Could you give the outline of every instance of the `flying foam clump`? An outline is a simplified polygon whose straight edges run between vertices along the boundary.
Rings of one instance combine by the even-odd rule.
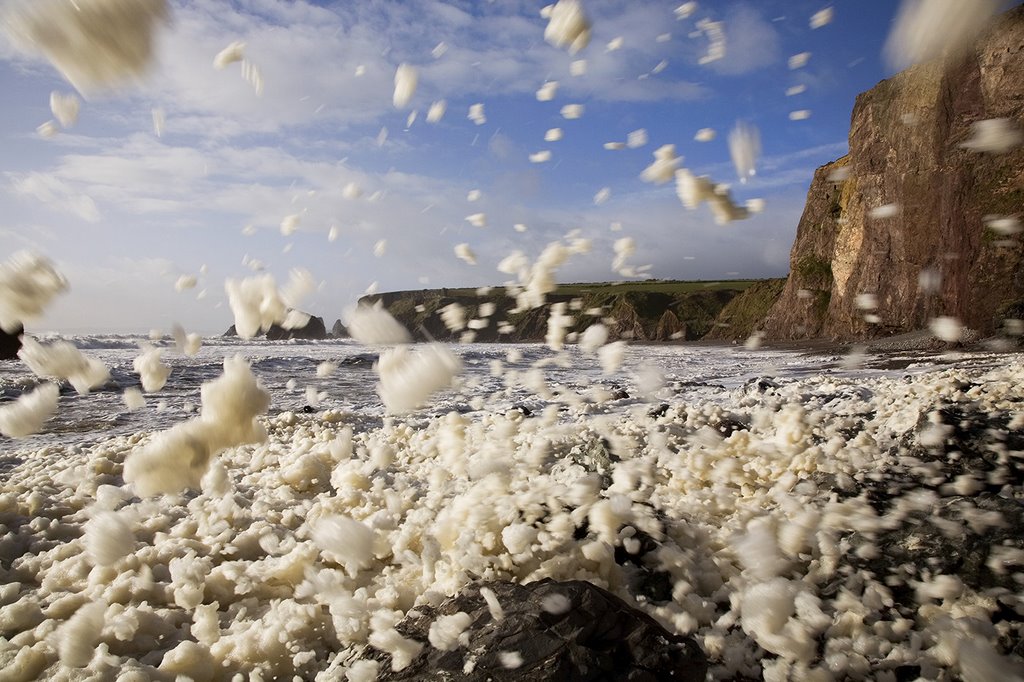
[[[125,462],[124,479],[135,486],[136,493],[143,497],[159,494],[177,494],[188,488],[198,487],[214,456],[226,448],[261,442],[266,439],[266,431],[256,418],[265,413],[270,404],[270,393],[261,387],[245,359],[240,356],[225,358],[223,374],[214,381],[206,382],[201,387],[201,411],[198,417],[158,434],[146,445],[130,453]]]
[[[78,393],[83,395],[107,382],[110,377],[109,370],[101,361],[85,356],[72,344],[62,340],[49,345],[44,345],[27,336],[23,340],[19,356],[32,372],[42,378],[67,379]]]
[[[10,438],[21,438],[35,434],[41,430],[44,423],[56,413],[59,394],[58,386],[49,382],[38,387],[30,393],[23,394],[13,403],[9,403],[0,407],[0,434]]]
[[[741,206],[734,203],[727,186],[715,183],[706,176],[695,176],[685,167],[675,173],[677,195],[685,208],[695,210],[702,202],[708,202],[717,225],[724,225],[736,220],[742,220],[763,210],[763,200],[751,199]]]
[[[403,63],[398,66],[394,78],[394,84],[393,103],[396,108],[403,108],[408,105],[415,93],[418,83],[418,72],[413,66]]]
[[[80,109],[80,100],[73,94],[69,94],[65,95],[56,91],[52,91],[50,97],[50,107],[53,114],[62,127],[66,129],[71,127],[77,122]]]
[[[543,8],[542,13],[549,21],[544,33],[544,37],[547,42],[557,47],[567,49],[570,54],[575,54],[588,45],[591,37],[591,23],[584,12],[581,0],[559,0],[555,4]]]
[[[16,253],[8,260],[0,265],[0,328],[9,333],[14,333],[27,322],[38,318],[54,296],[67,290],[68,282],[54,267],[48,259],[35,253],[22,251]]]
[[[476,256],[467,243],[459,243],[454,248],[454,252],[457,257],[470,265],[476,265],[477,261]]]
[[[142,348],[142,354],[133,360],[133,369],[140,376],[144,392],[150,393],[159,391],[165,386],[171,371],[171,367],[161,361],[162,349],[146,344]]]
[[[360,343],[367,345],[382,345],[405,344],[411,342],[411,335],[383,306],[380,300],[372,305],[361,304],[349,312],[346,322],[346,327],[351,337]]]
[[[1003,4],[1000,0],[974,0],[967,2],[960,0],[903,0],[883,50],[884,57],[892,69],[901,70],[915,64],[960,50],[979,35]]]
[[[999,154],[1007,153],[1024,142],[1024,134],[1013,120],[1005,118],[993,118],[974,122],[971,127],[971,137],[959,146],[972,151]]]
[[[13,38],[25,48],[41,52],[76,89],[87,96],[93,92],[110,88],[142,75],[153,59],[155,29],[170,17],[168,0],[38,0],[31,3],[22,3],[6,17],[7,28]]]
[[[282,322],[287,314],[287,306],[281,298],[272,275],[267,274],[240,280],[230,279],[225,280],[225,289],[228,296],[229,305],[234,315],[236,332],[242,338],[247,339],[252,338],[262,331],[268,330],[273,324]]]
[[[728,136],[728,144],[731,157],[741,182],[746,182],[748,178],[756,174],[756,163],[761,151],[760,133],[755,126],[739,121]]]
[[[460,359],[441,344],[431,344],[415,350],[408,346],[399,346],[389,349],[381,354],[375,368],[380,378],[378,392],[389,414],[400,414],[410,412],[424,405],[433,393],[449,386],[461,370],[462,365]]]
[[[246,44],[244,41],[233,41],[215,56],[213,62],[213,66],[218,69],[225,69],[230,63],[241,62],[244,58],[244,52]]]
[[[655,160],[641,173],[641,180],[656,184],[663,184],[673,179],[676,170],[683,159],[675,154],[675,145],[667,144],[658,148],[654,153]]]
[[[447,104],[445,100],[439,100],[432,103],[429,108],[426,117],[426,121],[429,123],[438,123],[443,117],[447,109]]]

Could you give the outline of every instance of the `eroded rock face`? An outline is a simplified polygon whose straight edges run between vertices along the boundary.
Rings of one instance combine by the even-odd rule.
[[[0,360],[9,360],[16,359],[21,346],[21,341],[20,339],[23,329],[17,329],[13,332],[9,333],[0,328]]]
[[[405,636],[425,643],[418,656],[402,671],[392,672],[388,655],[369,649],[367,657],[381,660],[379,680],[517,681],[610,680],[635,681],[684,680],[703,681],[708,666],[705,655],[691,638],[671,634],[650,617],[633,608],[609,592],[585,581],[559,582],[549,579],[522,585],[510,582],[474,583],[436,608],[421,607],[396,627]],[[466,644],[445,652],[428,644],[430,626],[440,617],[461,612],[469,615],[469,625],[463,633]],[[480,592],[483,586],[492,590],[504,613],[501,621],[495,620]],[[519,655],[503,658],[502,653]]]
[[[1003,117],[1024,128],[1024,6],[1007,13],[962,57],[919,65],[900,73],[859,96],[853,109],[848,155],[816,171],[791,254],[791,272],[782,295],[765,320],[764,329],[772,338],[866,338],[927,327],[928,319],[941,315],[957,316],[965,326],[987,334],[1024,308],[1024,255],[1020,235],[1005,236],[985,227],[985,215],[1021,216],[1024,205],[1024,147],[1000,154],[963,149],[974,122]],[[863,292],[877,295],[877,322],[868,322],[856,299]],[[938,283],[929,291],[928,280]]]

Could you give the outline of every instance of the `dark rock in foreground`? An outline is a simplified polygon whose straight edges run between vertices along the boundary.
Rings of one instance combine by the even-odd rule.
[[[21,341],[20,337],[23,332],[23,328],[19,327],[11,334],[0,328],[0,360],[9,360],[16,359],[21,346]]]
[[[706,656],[691,638],[671,634],[649,616],[632,607],[609,592],[585,581],[558,582],[548,579],[524,585],[508,582],[475,583],[437,607],[419,607],[396,627],[403,636],[424,642],[424,647],[410,665],[398,672],[391,671],[389,655],[368,648],[368,657],[381,661],[379,680],[519,681],[612,680],[621,681],[704,680],[707,666]],[[460,612],[470,615],[470,624],[461,636],[468,644],[446,652],[428,644],[429,629],[438,617]],[[492,589],[505,615],[496,622],[479,590],[484,587]],[[522,662],[513,669],[503,664],[501,653],[517,653]]]

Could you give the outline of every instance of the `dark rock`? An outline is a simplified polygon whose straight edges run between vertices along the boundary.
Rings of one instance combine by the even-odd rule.
[[[531,410],[524,405],[518,404],[512,407],[511,410],[519,411],[524,417],[529,417],[533,414]]]
[[[343,358],[338,363],[339,366],[346,367],[359,367],[372,368],[378,358],[374,355],[368,354],[361,354]]]
[[[336,320],[331,329],[331,335],[335,338],[349,338],[350,335],[347,329],[343,324],[340,319]]]
[[[772,389],[776,389],[780,386],[777,382],[768,378],[763,377],[749,380],[746,385],[748,389],[753,390],[759,393],[764,393]]]
[[[870,541],[877,547],[877,557],[852,563],[870,571],[890,585],[896,603],[914,603],[911,581],[924,569],[934,574],[955,575],[976,592],[994,589],[1019,590],[1014,570],[993,571],[989,561],[996,547],[1024,548],[1024,538],[1019,531],[1024,525],[1024,506],[1005,490],[1018,490],[1024,481],[1024,463],[1015,457],[1004,457],[1007,451],[1019,452],[1024,446],[1024,433],[1009,428],[1010,414],[999,412],[987,413],[970,403],[938,406],[921,420],[899,447],[899,463],[864,481],[861,493],[880,516],[889,513],[899,498],[909,493],[926,491],[937,496],[934,506],[911,512],[898,526],[881,530],[874,538],[851,534],[853,546]],[[958,494],[954,481],[965,474],[975,477],[981,488],[971,495]],[[947,430],[940,444],[929,438],[927,448],[918,443],[921,432],[926,428]],[[988,520],[982,525],[975,525],[980,518]]]
[[[0,360],[12,360],[17,358],[21,345],[21,336],[24,331],[22,327],[18,327],[12,332],[8,332],[0,328]]]
[[[618,681],[705,680],[707,658],[692,638],[671,634],[648,615],[632,607],[609,592],[585,581],[559,582],[547,579],[525,585],[508,582],[475,583],[437,607],[419,607],[397,626],[400,634],[425,643],[419,655],[403,670],[395,672],[390,669],[390,655],[369,648],[365,656],[382,662],[379,680],[514,681]],[[449,652],[436,649],[428,644],[429,627],[440,616],[459,612],[470,615],[470,624],[465,633],[469,645]],[[500,622],[493,619],[479,589],[491,588],[505,612]],[[556,595],[568,598],[571,607],[563,613],[552,613],[544,609],[546,599]],[[501,652],[518,652],[523,664],[512,670],[502,666]]]
[[[322,340],[328,338],[327,332],[323,318],[311,315],[305,326],[289,329],[285,329],[275,324],[266,333],[267,340],[287,340],[292,339],[315,340]]]
[[[661,403],[658,407],[651,410],[648,414],[649,417],[654,418],[659,418],[665,416],[669,409],[669,404],[665,403]]]
[[[323,318],[316,316],[310,316],[309,320],[304,327],[292,329],[285,329],[275,324],[263,335],[269,340],[286,340],[290,339],[321,340],[328,338],[327,332]],[[236,326],[232,325],[224,332],[223,337],[238,337]]]

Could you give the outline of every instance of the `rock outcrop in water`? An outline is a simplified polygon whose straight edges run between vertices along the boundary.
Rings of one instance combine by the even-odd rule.
[[[10,333],[0,328],[0,360],[9,360],[16,359],[21,346],[21,342],[20,338],[24,330],[19,328]]]
[[[328,334],[326,328],[323,318],[316,316],[311,316],[306,324],[301,327],[289,329],[285,329],[277,325],[272,325],[270,329],[265,333],[268,340],[286,340],[291,339],[322,340],[328,338]]]
[[[1024,205],[1024,147],[1001,154],[964,149],[975,122],[1003,117],[1024,128],[1024,7],[1018,7],[1003,16],[971,50],[956,58],[916,65],[858,96],[852,115],[848,155],[816,170],[791,253],[789,278],[780,297],[762,324],[768,338],[867,338],[924,328],[934,316],[954,316],[965,326],[986,334],[996,330],[1006,317],[1021,317],[1024,312],[1024,249],[1020,237],[986,227],[985,216],[1020,216]],[[868,311],[857,305],[860,294],[875,294],[878,310]],[[879,318],[873,322],[864,318],[872,312]]]
[[[304,326],[290,329],[285,329],[274,323],[269,330],[259,335],[269,340],[287,340],[291,339],[322,340],[329,337],[322,317],[310,315],[309,319]],[[222,336],[227,337],[234,337],[238,335],[235,325],[231,325]]]

